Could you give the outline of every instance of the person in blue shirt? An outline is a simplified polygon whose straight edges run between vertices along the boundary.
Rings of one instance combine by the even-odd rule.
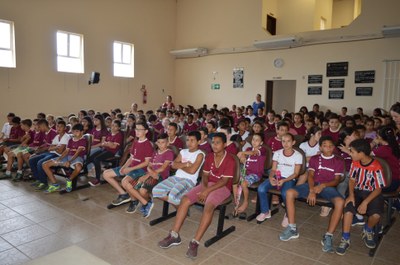
[[[256,117],[258,114],[258,109],[260,108],[264,108],[265,110],[265,102],[261,101],[261,96],[262,95],[258,94],[256,96],[256,102],[255,100],[252,105],[253,111],[253,113]]]

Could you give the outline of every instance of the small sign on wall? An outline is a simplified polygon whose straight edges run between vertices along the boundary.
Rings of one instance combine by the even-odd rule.
[[[374,83],[375,81],[375,70],[370,70],[366,71],[355,71],[355,83]]]
[[[329,82],[329,88],[344,88],[345,86],[345,79],[330,79]]]
[[[330,62],[332,63],[327,63],[327,69],[326,76],[329,77],[348,76],[348,62]]]
[[[373,87],[357,87],[356,90],[356,96],[372,96],[373,91]]]
[[[323,79],[323,75],[308,75],[308,84],[322,84]]]
[[[213,83],[212,85],[211,83],[211,89],[214,90],[219,90],[220,88],[220,84]]]
[[[344,90],[330,90],[329,93],[329,99],[344,99]]]
[[[311,86],[309,87],[308,88],[308,95],[322,95],[322,86]]]
[[[240,68],[234,68],[233,71],[233,88],[243,88],[244,86],[244,68],[242,67],[238,67]]]

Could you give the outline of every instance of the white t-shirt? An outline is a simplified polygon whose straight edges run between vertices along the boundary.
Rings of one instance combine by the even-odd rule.
[[[273,155],[273,161],[277,161],[277,170],[281,170],[281,175],[283,178],[287,178],[294,173],[295,165],[301,165],[303,162],[303,157],[301,153],[295,150],[294,149],[294,153],[290,156],[287,156],[283,154],[284,149],[280,149],[280,150],[275,151]]]
[[[177,169],[175,176],[181,178],[185,178],[189,179],[195,184],[197,183],[198,175],[199,177],[199,172],[204,161],[205,156],[203,152],[200,150],[198,150],[194,152],[189,152],[189,149],[182,149],[180,152],[182,159],[182,163],[190,162],[193,163],[195,162],[198,155],[201,154],[203,155],[203,159],[200,166],[199,167],[196,172],[192,175],[188,173],[181,169]]]
[[[72,137],[68,134],[66,133],[61,137],[61,139],[59,135],[56,135],[53,140],[52,143],[52,145],[58,146],[63,145],[68,145],[68,143],[71,138]],[[58,155],[62,155],[55,151],[51,151],[51,153],[54,153]]]
[[[3,127],[1,133],[4,135],[3,138],[9,138],[10,133],[11,129],[12,126],[7,122],[3,125]]]
[[[315,146],[310,146],[308,142],[308,141],[301,143],[299,147],[304,151],[306,157],[310,157],[316,155],[319,151],[320,153],[319,145],[317,142]]]

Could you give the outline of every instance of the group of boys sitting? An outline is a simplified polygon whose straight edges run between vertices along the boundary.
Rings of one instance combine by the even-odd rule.
[[[154,198],[166,201],[177,208],[176,220],[168,236],[157,244],[163,249],[182,243],[179,233],[191,205],[197,202],[204,203],[204,210],[196,234],[190,242],[186,255],[190,258],[196,258],[200,241],[212,220],[214,209],[233,194],[235,199],[234,216],[244,213],[249,206],[249,186],[259,182],[258,195],[262,209],[257,221],[262,222],[271,217],[270,206],[266,193],[273,188],[280,189],[286,210],[285,218],[282,224],[285,228],[279,237],[283,241],[300,237],[295,222],[295,198],[306,198],[308,203],[313,206],[318,198],[328,199],[334,206],[328,228],[322,239],[322,250],[343,255],[350,246],[350,229],[354,214],[367,215],[368,219],[364,226],[362,237],[367,248],[375,248],[373,229],[379,222],[384,209],[384,203],[381,191],[386,185],[381,166],[377,160],[370,156],[371,150],[370,143],[365,139],[353,140],[347,147],[352,166],[345,172],[345,161],[335,154],[342,123],[337,115],[329,114],[329,125],[318,139],[317,154],[307,158],[294,147],[296,143],[294,135],[308,134],[307,141],[319,131],[316,125],[306,128],[302,118],[304,114],[312,117],[312,113],[297,113],[290,118],[286,115],[283,120],[271,111],[265,117],[262,112],[255,118],[242,116],[243,111],[254,117],[251,112],[240,108],[235,112],[226,108],[219,110],[193,109],[189,107],[170,113],[164,110],[144,114],[136,109],[124,115],[117,111],[110,114],[81,111],[77,117],[70,115],[68,125],[62,118],[44,117],[41,112],[33,122],[29,119],[22,120],[11,112],[8,116],[8,130],[3,130],[0,147],[1,159],[5,161],[5,173],[0,177],[14,180],[31,179],[36,190],[51,193],[61,189],[53,171],[55,167],[72,168],[66,179],[66,192],[72,192],[72,182],[85,167],[93,173],[89,183],[93,186],[98,186],[102,176],[118,193],[118,197],[111,203],[116,206],[128,203],[127,213],[133,213],[139,210],[146,219],[154,207]],[[333,249],[333,234],[343,215],[343,229],[341,242],[337,248]],[[349,179],[347,191],[344,197],[336,188],[346,173]],[[232,181],[237,164],[234,156],[238,157],[241,169],[240,182],[234,186]],[[308,168],[303,181],[296,184],[302,163],[306,158],[308,162]],[[104,171],[103,166],[116,156],[120,157],[119,164]],[[272,168],[265,172],[264,166],[266,159],[272,159]],[[31,174],[23,174],[24,162],[30,170]],[[267,157],[266,148],[271,148],[273,156]],[[11,172],[16,163],[17,171],[13,178]],[[268,178],[263,180],[264,173],[268,173]],[[186,140],[180,139],[179,132]],[[241,203],[241,193],[245,199]]]

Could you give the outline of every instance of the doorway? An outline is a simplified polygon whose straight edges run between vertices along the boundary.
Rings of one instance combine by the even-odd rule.
[[[290,112],[295,112],[296,88],[296,80],[266,80],[266,96],[265,100],[266,104],[266,111],[274,110],[279,115],[283,109],[287,109]]]

